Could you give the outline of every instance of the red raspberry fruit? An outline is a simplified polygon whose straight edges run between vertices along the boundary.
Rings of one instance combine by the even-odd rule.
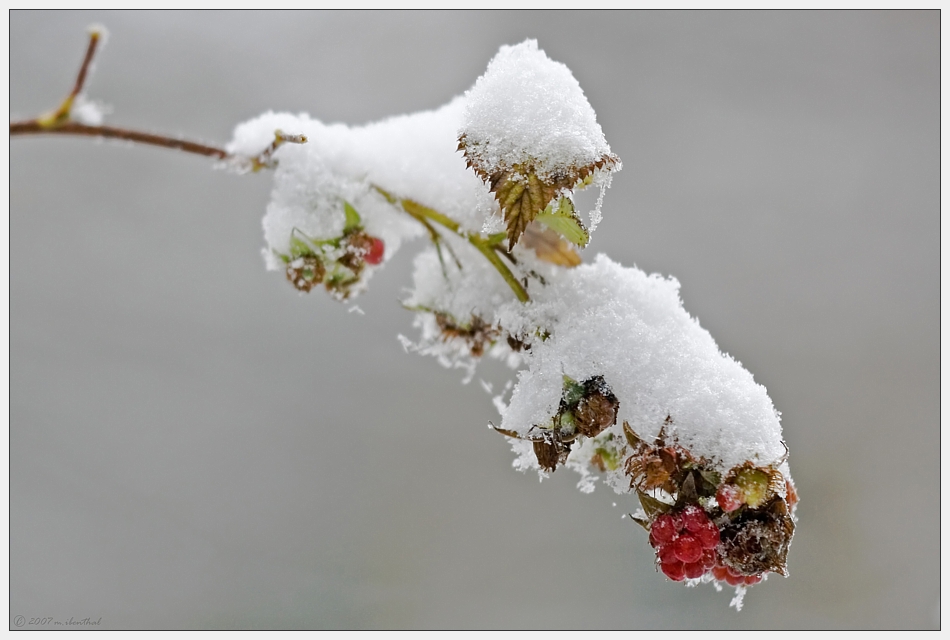
[[[703,550],[702,564],[708,569],[710,569],[716,566],[717,559],[715,551],[710,549]]]
[[[728,576],[728,572],[727,568],[721,565],[718,565],[713,567],[711,571],[716,580],[725,581]]]
[[[368,264],[373,265],[377,265],[381,263],[383,259],[385,247],[383,242],[380,238],[370,237],[371,243],[369,248],[364,257],[364,261]]]
[[[699,532],[709,521],[708,517],[701,507],[694,505],[688,505],[682,512],[682,520],[684,528],[691,532]]]
[[[676,561],[677,562],[661,563],[660,566],[661,571],[669,578],[675,581],[682,581],[685,577],[684,563]]]
[[[742,490],[738,486],[726,484],[720,487],[716,495],[717,502],[724,512],[732,512],[742,506],[743,502]]]
[[[681,562],[675,554],[672,544],[659,547],[657,556],[661,564]]]
[[[745,584],[744,576],[735,575],[729,571],[725,577],[725,581],[731,586],[737,586]]]
[[[690,563],[699,561],[703,555],[703,546],[699,539],[690,534],[686,533],[679,536],[672,544],[673,552],[679,560],[685,563]]]
[[[696,562],[692,563],[684,564],[684,573],[686,578],[695,579],[702,577],[706,571],[706,567],[704,567],[702,562]]]
[[[677,512],[672,515],[675,529],[677,533],[682,532],[684,528],[684,525],[682,517],[682,512]]]
[[[676,534],[676,528],[674,518],[668,514],[663,514],[658,517],[652,525],[650,531],[653,538],[660,544],[666,544],[672,542]]]
[[[750,576],[745,576],[744,581],[745,585],[752,585],[756,584],[761,581],[762,577],[761,575],[752,575]]]
[[[696,531],[694,535],[699,539],[704,549],[715,549],[720,542],[720,533],[718,527],[711,521],[707,520],[704,526],[700,529]]]

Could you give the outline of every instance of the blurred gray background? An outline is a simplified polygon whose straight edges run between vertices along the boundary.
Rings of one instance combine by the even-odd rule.
[[[636,505],[602,487],[584,496],[567,470],[544,482],[512,470],[508,445],[485,425],[498,417],[487,393],[431,360],[405,353],[395,336],[415,334],[398,301],[409,282],[413,244],[373,278],[358,315],[319,292],[303,297],[261,263],[261,220],[271,188],[271,175],[230,176],[195,155],[80,139],[16,138],[10,144],[11,312],[10,530],[11,616],[100,617],[107,628],[936,628],[939,624],[938,272],[939,258],[939,16],[938,12],[474,12],[186,13],[13,11],[10,15],[10,117],[26,119],[57,105],[73,82],[93,21],[112,32],[87,92],[115,109],[107,122],[224,144],[236,124],[269,109],[307,112],[321,119],[355,124],[441,105],[471,86],[500,46],[535,37],[549,56],[570,66],[592,104],[612,148],[623,160],[586,258],[603,251],[622,263],[678,277],[686,308],[767,387],[782,417],[801,502],[788,577],[751,589],[741,614],[728,607],[730,593],[672,584],[656,572],[645,534],[620,516]],[[510,374],[489,362],[477,376],[499,384]]]

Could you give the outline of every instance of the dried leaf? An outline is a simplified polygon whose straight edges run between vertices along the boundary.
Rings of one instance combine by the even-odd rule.
[[[654,516],[670,511],[673,507],[643,492],[638,490],[637,493],[645,513],[651,521],[656,517]]]
[[[522,244],[526,247],[534,250],[539,259],[559,266],[574,267],[581,264],[581,258],[559,234],[550,228],[545,228],[536,223],[528,225],[522,238]]]
[[[651,525],[649,521],[644,519],[640,518],[628,513],[628,517],[635,523],[639,525],[644,528],[649,533],[651,529]]]
[[[505,436],[513,438],[522,439],[522,435],[512,430],[503,429],[497,426],[491,425],[493,429]]]
[[[623,423],[623,430],[627,441],[633,449],[639,448],[640,445],[644,443],[642,439],[634,432],[626,420]]]

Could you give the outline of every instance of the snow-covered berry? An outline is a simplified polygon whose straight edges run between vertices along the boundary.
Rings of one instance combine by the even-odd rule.
[[[723,511],[728,513],[736,510],[742,506],[743,500],[742,491],[737,486],[733,485],[724,484],[718,490],[716,494],[716,499],[718,504]]]
[[[666,544],[672,542],[677,532],[674,518],[668,514],[661,514],[653,523],[651,527],[651,532],[655,540],[661,544]]]

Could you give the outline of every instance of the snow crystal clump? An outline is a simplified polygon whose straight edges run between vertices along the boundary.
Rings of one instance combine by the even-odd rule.
[[[332,238],[341,234],[345,223],[344,201],[358,210],[367,232],[384,240],[388,260],[402,241],[421,235],[425,229],[389,200],[408,198],[451,217],[465,229],[479,230],[497,207],[489,192],[465,163],[455,146],[464,102],[460,97],[440,109],[397,117],[359,127],[323,123],[304,114],[297,115],[270,112],[238,126],[226,151],[235,156],[255,158],[274,141],[275,131],[307,136],[306,144],[282,144],[273,155],[276,165],[273,193],[263,222],[268,249],[264,255],[288,253],[294,228],[310,238]],[[279,269],[280,262],[269,257],[268,266]]]
[[[786,451],[782,442],[779,418],[764,388],[736,360],[720,352],[712,337],[682,308],[677,281],[619,265],[600,254],[593,263],[562,272],[562,277],[539,290],[528,305],[509,304],[498,310],[497,322],[514,335],[546,335],[545,339],[534,339],[524,357],[528,368],[521,372],[510,402],[503,416],[502,428],[523,433],[531,427],[549,424],[559,407],[565,375],[580,382],[601,375],[620,402],[616,423],[609,431],[623,443],[622,425],[625,420],[638,435],[651,442],[667,422],[666,435],[697,457],[704,457],[724,472],[749,460],[761,465],[781,464]],[[568,461],[586,464],[593,452],[593,438],[574,449]],[[529,454],[521,465],[528,467],[535,463]]]
[[[584,167],[610,155],[610,150],[595,114],[575,77],[564,64],[553,61],[539,48],[536,40],[531,39],[514,46],[503,46],[489,64],[486,71],[466,94],[467,102],[462,128],[468,145],[477,149],[477,154],[486,166],[508,165],[533,161],[550,170],[565,166]]]

